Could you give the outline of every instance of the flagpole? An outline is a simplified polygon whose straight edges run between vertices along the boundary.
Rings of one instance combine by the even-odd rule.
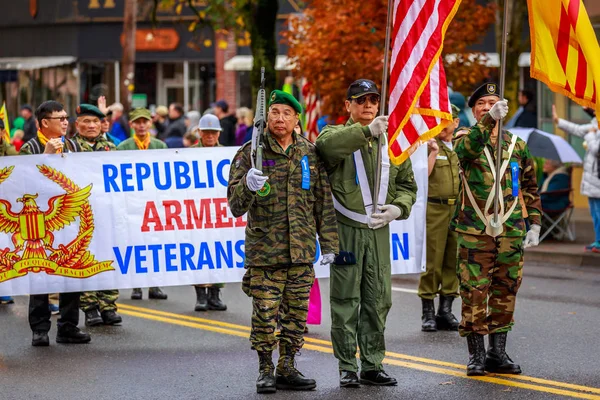
[[[499,198],[501,194],[501,183],[502,177],[500,176],[500,172],[502,161],[502,139],[503,121],[499,119],[498,124],[497,148],[496,165],[496,177],[494,203],[494,217],[492,223],[493,227],[497,229],[501,228],[501,222],[498,215],[499,211]],[[505,85],[506,59],[508,31],[508,4],[510,0],[504,0],[503,22],[502,43],[502,51],[500,77],[500,100],[504,99]]]
[[[395,0],[388,0],[386,32],[384,55],[384,64],[381,90],[379,114],[381,116],[386,115],[388,83],[389,67],[389,58],[391,34],[392,14],[392,5]],[[376,151],[376,165],[373,192],[373,212],[377,212],[379,189],[381,181],[381,170],[382,158],[381,139],[380,137]],[[385,141],[387,144],[387,137]],[[388,151],[386,147],[385,151]]]

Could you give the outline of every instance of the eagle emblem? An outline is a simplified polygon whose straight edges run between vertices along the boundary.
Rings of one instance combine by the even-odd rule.
[[[38,169],[45,176],[59,185],[66,193],[49,198],[47,210],[42,210],[37,203],[38,194],[24,194],[15,201],[22,204],[21,210],[16,211],[8,200],[0,198],[0,231],[10,235],[13,248],[0,249],[0,282],[23,276],[30,272],[41,272],[75,278],[85,278],[109,270],[113,270],[112,261],[97,262],[95,258],[88,250],[94,230],[93,215],[89,201],[92,185],[81,188],[60,172],[42,164]],[[54,232],[59,231],[74,223],[78,219],[80,224],[78,235],[68,244],[55,244]],[[10,166],[0,170],[0,183],[8,179],[14,167]]]
[[[365,89],[366,92],[368,90],[371,89],[371,84],[369,82],[363,81],[358,84]]]

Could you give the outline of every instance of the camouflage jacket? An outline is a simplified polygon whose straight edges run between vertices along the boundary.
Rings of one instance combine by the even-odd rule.
[[[365,209],[361,192],[357,179],[357,172],[354,160],[353,153],[360,149],[372,194],[376,157],[376,148],[378,141],[372,137],[369,128],[353,122],[350,118],[346,125],[326,126],[318,137],[316,143],[319,154],[324,161],[326,169],[330,179],[333,194],[340,204],[351,211],[364,215]],[[416,198],[417,186],[415,181],[411,162],[408,160],[399,166],[392,164],[389,170],[389,180],[386,204],[391,204],[400,208],[402,212],[400,219],[408,218]],[[367,225],[348,218],[336,211],[338,221],[346,225],[367,229]]]
[[[36,135],[34,137],[25,143],[21,148],[19,152],[20,156],[21,155],[44,154],[45,147],[39,140]],[[66,138],[64,140],[63,152],[80,152],[82,151],[81,147],[75,140]]]
[[[92,139],[93,144],[90,144],[90,140],[83,137],[79,133],[74,136],[74,140],[79,144],[83,152],[100,151],[111,151],[116,150],[116,146],[112,142],[108,140],[101,134],[94,139]]]
[[[0,139],[0,156],[6,156],[17,155],[19,154],[16,150],[14,146],[2,139]]]
[[[262,172],[269,178],[263,189],[257,192],[250,191],[246,185],[246,173],[251,167],[250,153],[252,148],[248,143],[240,148],[234,158],[230,171],[228,190],[228,202],[234,216],[238,217],[248,212],[245,239],[245,267],[260,266],[286,266],[292,264],[313,264],[316,254],[316,241],[318,232],[322,254],[339,253],[337,226],[330,187],[324,167],[317,155],[315,146],[301,136],[294,134],[294,142],[288,150],[289,156],[270,134],[265,132]],[[302,173],[301,160],[307,156],[310,174],[310,189],[302,189]]]
[[[471,127],[467,134],[458,137],[454,143],[454,149],[459,158],[462,171],[477,204],[479,208],[483,211],[490,192],[494,190],[494,181],[491,169],[483,150],[487,146],[495,162],[497,150],[490,142],[491,133],[496,123],[487,113],[475,126]],[[541,224],[541,203],[537,186],[534,161],[525,142],[518,138],[510,161],[519,164],[519,178],[518,187],[523,199],[530,224]],[[451,229],[457,232],[475,235],[485,235],[485,224],[478,216],[471,204],[461,182],[461,188],[459,196],[459,205],[456,210],[451,225]],[[514,211],[504,224],[504,231],[501,236],[515,237],[526,235],[526,229],[521,202],[518,202]],[[502,178],[501,185],[505,209],[506,213],[515,199],[513,195],[513,183],[510,163]],[[506,160],[513,135],[505,131],[503,135],[503,160]],[[490,210],[493,213],[493,204]]]

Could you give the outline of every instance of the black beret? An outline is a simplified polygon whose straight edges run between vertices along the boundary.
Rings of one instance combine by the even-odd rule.
[[[485,83],[476,89],[469,98],[468,105],[471,109],[475,105],[476,101],[481,98],[487,96],[495,96],[500,98],[498,87],[497,83]]]

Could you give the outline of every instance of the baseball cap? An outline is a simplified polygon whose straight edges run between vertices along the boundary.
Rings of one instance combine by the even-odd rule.
[[[348,100],[357,98],[367,94],[375,94],[380,95],[379,91],[376,84],[372,81],[367,79],[359,79],[354,82],[348,87],[347,92],[347,98]]]

